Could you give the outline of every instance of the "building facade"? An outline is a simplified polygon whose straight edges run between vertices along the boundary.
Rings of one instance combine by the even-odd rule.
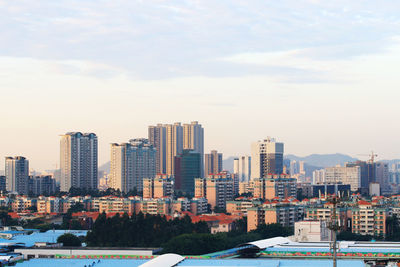
[[[97,189],[98,183],[98,141],[97,136],[93,133],[87,133],[83,134],[79,132],[71,132],[61,136],[60,145],[60,191],[67,192],[71,187],[85,189]]]
[[[289,197],[297,197],[297,192],[296,179],[289,176],[291,175],[287,175],[281,174],[283,175],[268,175],[264,178],[259,178],[253,179],[253,195],[255,198],[266,199],[272,199],[276,197],[281,199],[285,199]]]
[[[276,142],[275,139],[264,139],[266,140],[256,142],[252,144],[251,149],[252,153],[251,158],[251,178],[262,178],[268,175],[273,174],[283,174],[283,164],[284,144]]]
[[[250,180],[251,174],[251,157],[249,156],[240,156],[242,157],[235,158],[234,161],[234,174],[237,174],[238,176],[239,182],[247,182]]]
[[[205,154],[205,176],[207,176],[211,174],[217,174],[223,171],[223,155],[222,153],[218,153],[218,151],[214,150],[212,150],[210,154]]]
[[[29,168],[29,162],[26,158],[21,156],[15,157],[5,157],[5,168],[6,186],[6,190],[10,192],[16,192],[20,194],[28,194],[28,190]]]
[[[110,182],[110,188],[119,189],[123,192],[127,192],[135,189],[141,193],[143,190],[143,178],[154,178],[156,174],[156,149],[149,143],[147,139],[133,139],[128,143],[117,144],[115,143],[111,144]]]
[[[195,178],[201,178],[201,157],[200,153],[198,153],[192,150],[183,150],[182,154],[175,157],[175,165],[174,163],[175,171],[175,190],[180,191],[184,193],[188,193],[192,195],[194,194]]]

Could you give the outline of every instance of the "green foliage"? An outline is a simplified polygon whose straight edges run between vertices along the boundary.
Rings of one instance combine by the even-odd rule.
[[[1,225],[9,226],[18,225],[18,220],[14,219],[12,219],[10,215],[9,215],[7,211],[1,210],[0,213],[0,219]]]
[[[291,228],[283,227],[279,224],[274,224],[264,225],[259,225],[257,229],[248,233],[239,229],[227,233],[209,234],[184,234],[173,238],[169,241],[162,245],[163,249],[163,253],[176,253],[184,255],[200,255],[233,248],[240,244],[263,239],[279,236],[287,236],[293,234]],[[246,224],[244,224],[245,219],[242,219],[236,222],[238,226],[243,228]]]
[[[371,235],[362,235],[353,233],[350,231],[341,231],[337,236],[337,240],[343,240],[350,241],[348,240],[355,241],[369,241],[375,238]]]
[[[386,227],[387,231],[386,240],[389,241],[400,241],[400,227],[399,222],[396,216],[391,216],[393,217],[388,217],[386,220]]]
[[[186,216],[181,219],[177,218],[168,221],[164,216],[154,215],[145,215],[141,213],[130,217],[126,214],[120,215],[118,214],[111,218],[107,218],[105,212],[99,215],[93,226],[92,230],[87,233],[86,240],[87,246],[114,247],[163,247],[163,253],[176,253],[186,255],[199,255],[232,248],[240,244],[262,239],[280,236],[288,236],[293,234],[293,230],[289,228],[283,227],[279,224],[260,225],[256,230],[246,233],[247,223],[246,218],[241,219],[236,222],[236,230],[226,233],[210,234],[210,230],[205,222],[192,223],[190,217]]]
[[[105,213],[99,215],[90,232],[88,232],[86,239],[87,246],[102,246],[113,247],[117,246],[124,247],[157,247],[175,237],[182,234],[195,233],[210,233],[206,222],[192,223],[190,217],[186,216],[181,219],[176,218],[168,221],[164,216],[154,215],[144,215],[141,213],[130,217],[126,214],[120,215],[118,214],[111,218],[106,218]]]
[[[206,254],[212,252],[223,250],[227,247],[227,238],[225,234],[196,234],[184,234],[173,238],[169,241],[163,245],[163,253],[175,253],[183,255],[197,255]]]
[[[80,238],[74,235],[69,233],[65,233],[57,238],[57,242],[63,244],[63,246],[72,247],[79,247],[81,246],[81,242]]]

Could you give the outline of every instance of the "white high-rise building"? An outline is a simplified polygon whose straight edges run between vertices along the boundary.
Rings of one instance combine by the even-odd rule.
[[[313,171],[313,177],[312,184],[325,184],[325,169],[319,169],[321,170],[317,170]]]
[[[86,189],[97,189],[98,181],[98,141],[97,136],[93,133],[70,132],[61,136],[60,145],[60,190],[65,192],[69,191],[71,187]]]
[[[183,129],[183,149],[190,149],[197,153],[200,153],[201,159],[201,176],[204,177],[204,130],[201,124],[200,124],[196,121],[194,121],[189,124],[184,124]]]
[[[335,184],[339,183],[346,184],[350,185],[352,191],[357,191],[360,187],[361,189],[361,169],[359,166],[351,167],[342,167],[338,166],[336,167],[331,167],[325,168],[325,183],[330,184]]]
[[[234,174],[238,175],[238,178],[239,182],[247,182],[250,180],[251,174],[251,157],[246,155],[247,156],[243,156],[234,159]]]
[[[29,168],[29,161],[25,158],[21,156],[15,157],[5,157],[5,166],[6,186],[6,190],[10,192],[17,192],[20,194],[28,194],[28,190]]]
[[[154,178],[156,175],[156,149],[149,143],[147,139],[133,139],[128,143],[117,144],[115,143],[111,144],[110,182],[109,180],[110,188],[119,189],[123,192],[128,192],[135,189],[140,192],[143,190],[143,178]]]
[[[283,174],[283,164],[284,144],[276,142],[274,138],[273,140],[269,138],[262,141],[253,142],[251,148],[252,153],[251,158],[251,179],[258,178],[262,178],[266,177],[271,174]]]

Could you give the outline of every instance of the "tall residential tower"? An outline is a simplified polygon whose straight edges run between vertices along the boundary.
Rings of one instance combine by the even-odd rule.
[[[154,178],[156,174],[156,149],[151,145],[147,139],[133,139],[128,143],[117,144],[115,143],[111,144],[110,182],[110,188],[119,189],[123,192],[128,192],[135,189],[140,192],[143,190],[143,178]]]
[[[207,176],[210,174],[219,174],[223,169],[223,155],[222,153],[218,153],[218,151],[214,150],[212,150],[210,154],[205,154],[205,176]]]
[[[71,187],[85,189],[97,189],[98,181],[98,140],[96,134],[92,133],[70,132],[61,136],[60,147],[60,191],[68,192]]]
[[[268,175],[275,174],[283,174],[283,164],[284,144],[276,142],[275,139],[268,138],[262,141],[258,141],[252,144],[251,151],[252,151],[251,162],[251,178],[264,178]]]
[[[10,192],[17,192],[20,194],[28,194],[28,190],[29,168],[29,161],[25,158],[21,156],[15,157],[5,157],[5,168],[6,186],[6,190]]]

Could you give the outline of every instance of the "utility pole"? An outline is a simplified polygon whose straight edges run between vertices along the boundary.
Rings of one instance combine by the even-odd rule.
[[[333,267],[337,267],[337,231],[340,230],[340,225],[338,224],[337,215],[337,205],[340,201],[337,195],[335,194],[331,200],[332,204],[333,202],[333,207],[332,212],[331,221],[328,227],[331,231],[332,235],[331,249],[333,250]]]

